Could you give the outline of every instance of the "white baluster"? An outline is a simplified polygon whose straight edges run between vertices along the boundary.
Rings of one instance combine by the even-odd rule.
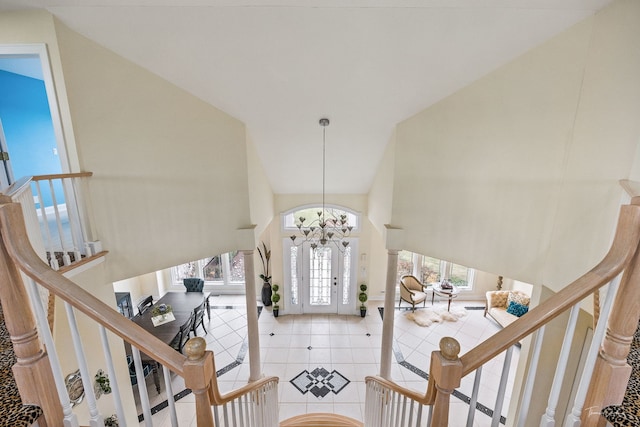
[[[90,373],[86,361],[86,359],[78,329],[73,307],[69,303],[65,302],[64,304],[67,316],[75,352],[80,371],[86,399],[89,410],[90,422],[90,427],[104,427],[104,421],[103,417],[99,412],[97,407],[96,400],[93,390],[93,377]]]
[[[572,307],[568,324],[565,333],[563,343],[559,357],[548,401],[548,405],[544,414],[542,415],[540,425],[542,427],[555,427],[555,412],[560,395],[563,380],[566,372],[566,368],[569,360],[571,346],[576,327],[579,311],[579,303]]]
[[[140,353],[137,347],[131,346],[137,382],[141,405],[143,410],[144,422],[146,427],[153,427],[151,409],[146,384]]]
[[[32,305],[38,326],[39,333],[44,342],[52,370],[57,392],[62,406],[64,427],[78,427],[79,425],[76,415],[73,413],[71,405],[57,353],[49,327],[46,314],[40,299],[36,283],[28,277],[26,289]]]
[[[473,427],[473,423],[476,409],[478,394],[480,383],[482,371],[482,365],[476,371],[474,381],[471,397],[470,398],[469,409],[466,427]]]
[[[53,185],[53,180],[49,180],[49,185],[51,193],[52,200],[56,221],[57,229],[58,227],[59,238],[63,255],[63,264],[68,266],[71,262],[68,252],[68,248],[66,247],[65,242],[60,215]]]
[[[539,362],[539,357],[542,345],[545,328],[544,324],[536,333],[534,349],[529,365],[529,369],[525,383],[525,388],[523,393],[517,426],[523,426],[527,418],[533,391],[533,386],[536,375]]]
[[[55,256],[54,250],[53,241],[49,227],[48,220],[46,212],[44,205],[42,194],[39,181],[35,182],[36,191],[40,207],[41,218],[45,232],[45,248],[50,254],[51,259],[50,262],[50,266],[55,270],[59,270],[59,264]]]
[[[125,415],[118,383],[108,340],[106,330],[103,325],[98,324],[98,326],[102,342],[109,379],[110,385],[112,389],[114,404],[116,408],[116,412],[118,419],[119,427],[126,427]]]
[[[171,427],[178,427],[177,414],[175,404],[175,400],[171,380],[171,373],[169,369],[163,366],[163,375],[165,383],[165,387],[167,398],[171,423]]]
[[[511,357],[512,359],[513,345],[506,350],[505,357],[497,395],[491,426],[494,427],[498,427],[500,420],[501,416],[502,408],[504,401],[506,387],[510,369]]]
[[[71,178],[62,178],[61,181],[69,225],[69,230],[71,235],[72,247],[75,259],[75,262],[79,261],[81,257],[80,251],[77,249],[80,247],[81,239],[79,235],[80,232],[79,227],[79,220],[77,217],[77,212],[75,208],[76,204],[72,193],[68,189],[68,185],[73,190],[73,182]]]
[[[602,342],[614,298],[619,286],[620,280],[620,274],[610,283],[604,304],[601,309],[601,313],[589,350],[574,402],[571,413],[567,416],[564,427],[580,427],[580,417],[586,397],[596,361],[597,355]]]

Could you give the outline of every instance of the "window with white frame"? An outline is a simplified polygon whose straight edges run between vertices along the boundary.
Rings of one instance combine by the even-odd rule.
[[[475,273],[474,269],[447,261],[407,251],[400,251],[398,257],[398,264],[397,268],[398,280],[398,284],[401,277],[408,274],[413,275],[420,280],[423,284],[427,284],[447,279],[461,289],[468,290],[472,290]]]
[[[312,205],[307,205],[284,213],[282,216],[282,222],[283,230],[288,231],[298,230],[297,224],[300,223],[300,217],[305,218],[305,224],[309,224],[318,218],[318,213],[322,211],[322,206]],[[335,206],[325,206],[325,211],[333,217],[338,218],[342,215],[346,215],[348,224],[353,227],[353,231],[359,231],[359,215],[355,212]]]
[[[171,268],[172,279],[175,285],[182,284],[183,279],[196,277],[201,278],[205,281],[205,286],[209,285],[214,286],[244,286],[245,281],[244,272],[244,258],[242,253],[237,251],[231,252],[179,265]]]

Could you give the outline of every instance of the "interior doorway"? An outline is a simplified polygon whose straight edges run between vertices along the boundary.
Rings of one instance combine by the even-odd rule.
[[[44,44],[0,45],[0,151],[0,190],[22,177],[47,174],[54,174],[69,170],[58,109],[48,55]],[[46,206],[48,200],[43,200]]]

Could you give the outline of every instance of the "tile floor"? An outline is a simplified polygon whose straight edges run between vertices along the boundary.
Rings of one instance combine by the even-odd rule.
[[[262,309],[259,323],[262,370],[265,375],[279,376],[280,420],[286,419],[295,415],[312,412],[328,412],[342,414],[362,421],[364,413],[365,387],[364,376],[378,374],[381,350],[382,316],[372,303],[366,317],[331,315],[291,315],[274,318],[269,308]],[[467,307],[467,314],[456,322],[436,323],[428,327],[421,327],[405,317],[408,311],[395,310],[395,320],[392,377],[396,383],[419,392],[426,392],[427,381],[423,374],[429,371],[430,355],[443,336],[452,336],[461,343],[461,355],[499,330],[497,323],[483,317],[482,302],[456,301],[451,309]],[[212,315],[207,327],[208,349],[214,351],[219,386],[224,393],[246,384],[249,372],[249,357],[246,345],[246,313],[243,296],[221,296],[211,298]],[[494,407],[504,359],[503,353],[483,368],[478,401],[482,409],[476,411],[474,426],[491,426],[490,412]],[[473,384],[473,374],[465,377],[451,402],[451,425],[465,425],[469,405],[461,400],[470,395]],[[188,394],[175,403],[180,426],[195,426],[192,394]],[[513,352],[506,396],[510,395],[519,353],[517,347]],[[147,380],[152,407],[165,400],[164,390],[157,396],[152,381]],[[155,426],[169,426],[168,410],[161,410],[153,416]],[[180,377],[173,380],[174,395],[185,388]],[[446,309],[446,304],[436,302],[434,309]],[[508,396],[504,403],[502,413],[506,414],[509,404]]]

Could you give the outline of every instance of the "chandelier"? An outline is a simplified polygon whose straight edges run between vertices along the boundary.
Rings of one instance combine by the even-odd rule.
[[[349,225],[347,215],[343,214],[336,215],[332,209],[326,209],[325,204],[326,153],[326,128],[330,122],[328,118],[320,118],[319,123],[322,128],[323,149],[322,156],[322,210],[316,211],[317,217],[309,222],[303,215],[296,219],[296,226],[300,235],[291,235],[290,237],[294,245],[298,246],[306,242],[310,243],[310,247],[314,250],[320,247],[324,247],[332,242],[342,253],[348,246],[350,242],[346,239],[350,236],[353,226]],[[297,237],[301,237],[300,243],[296,243]]]

